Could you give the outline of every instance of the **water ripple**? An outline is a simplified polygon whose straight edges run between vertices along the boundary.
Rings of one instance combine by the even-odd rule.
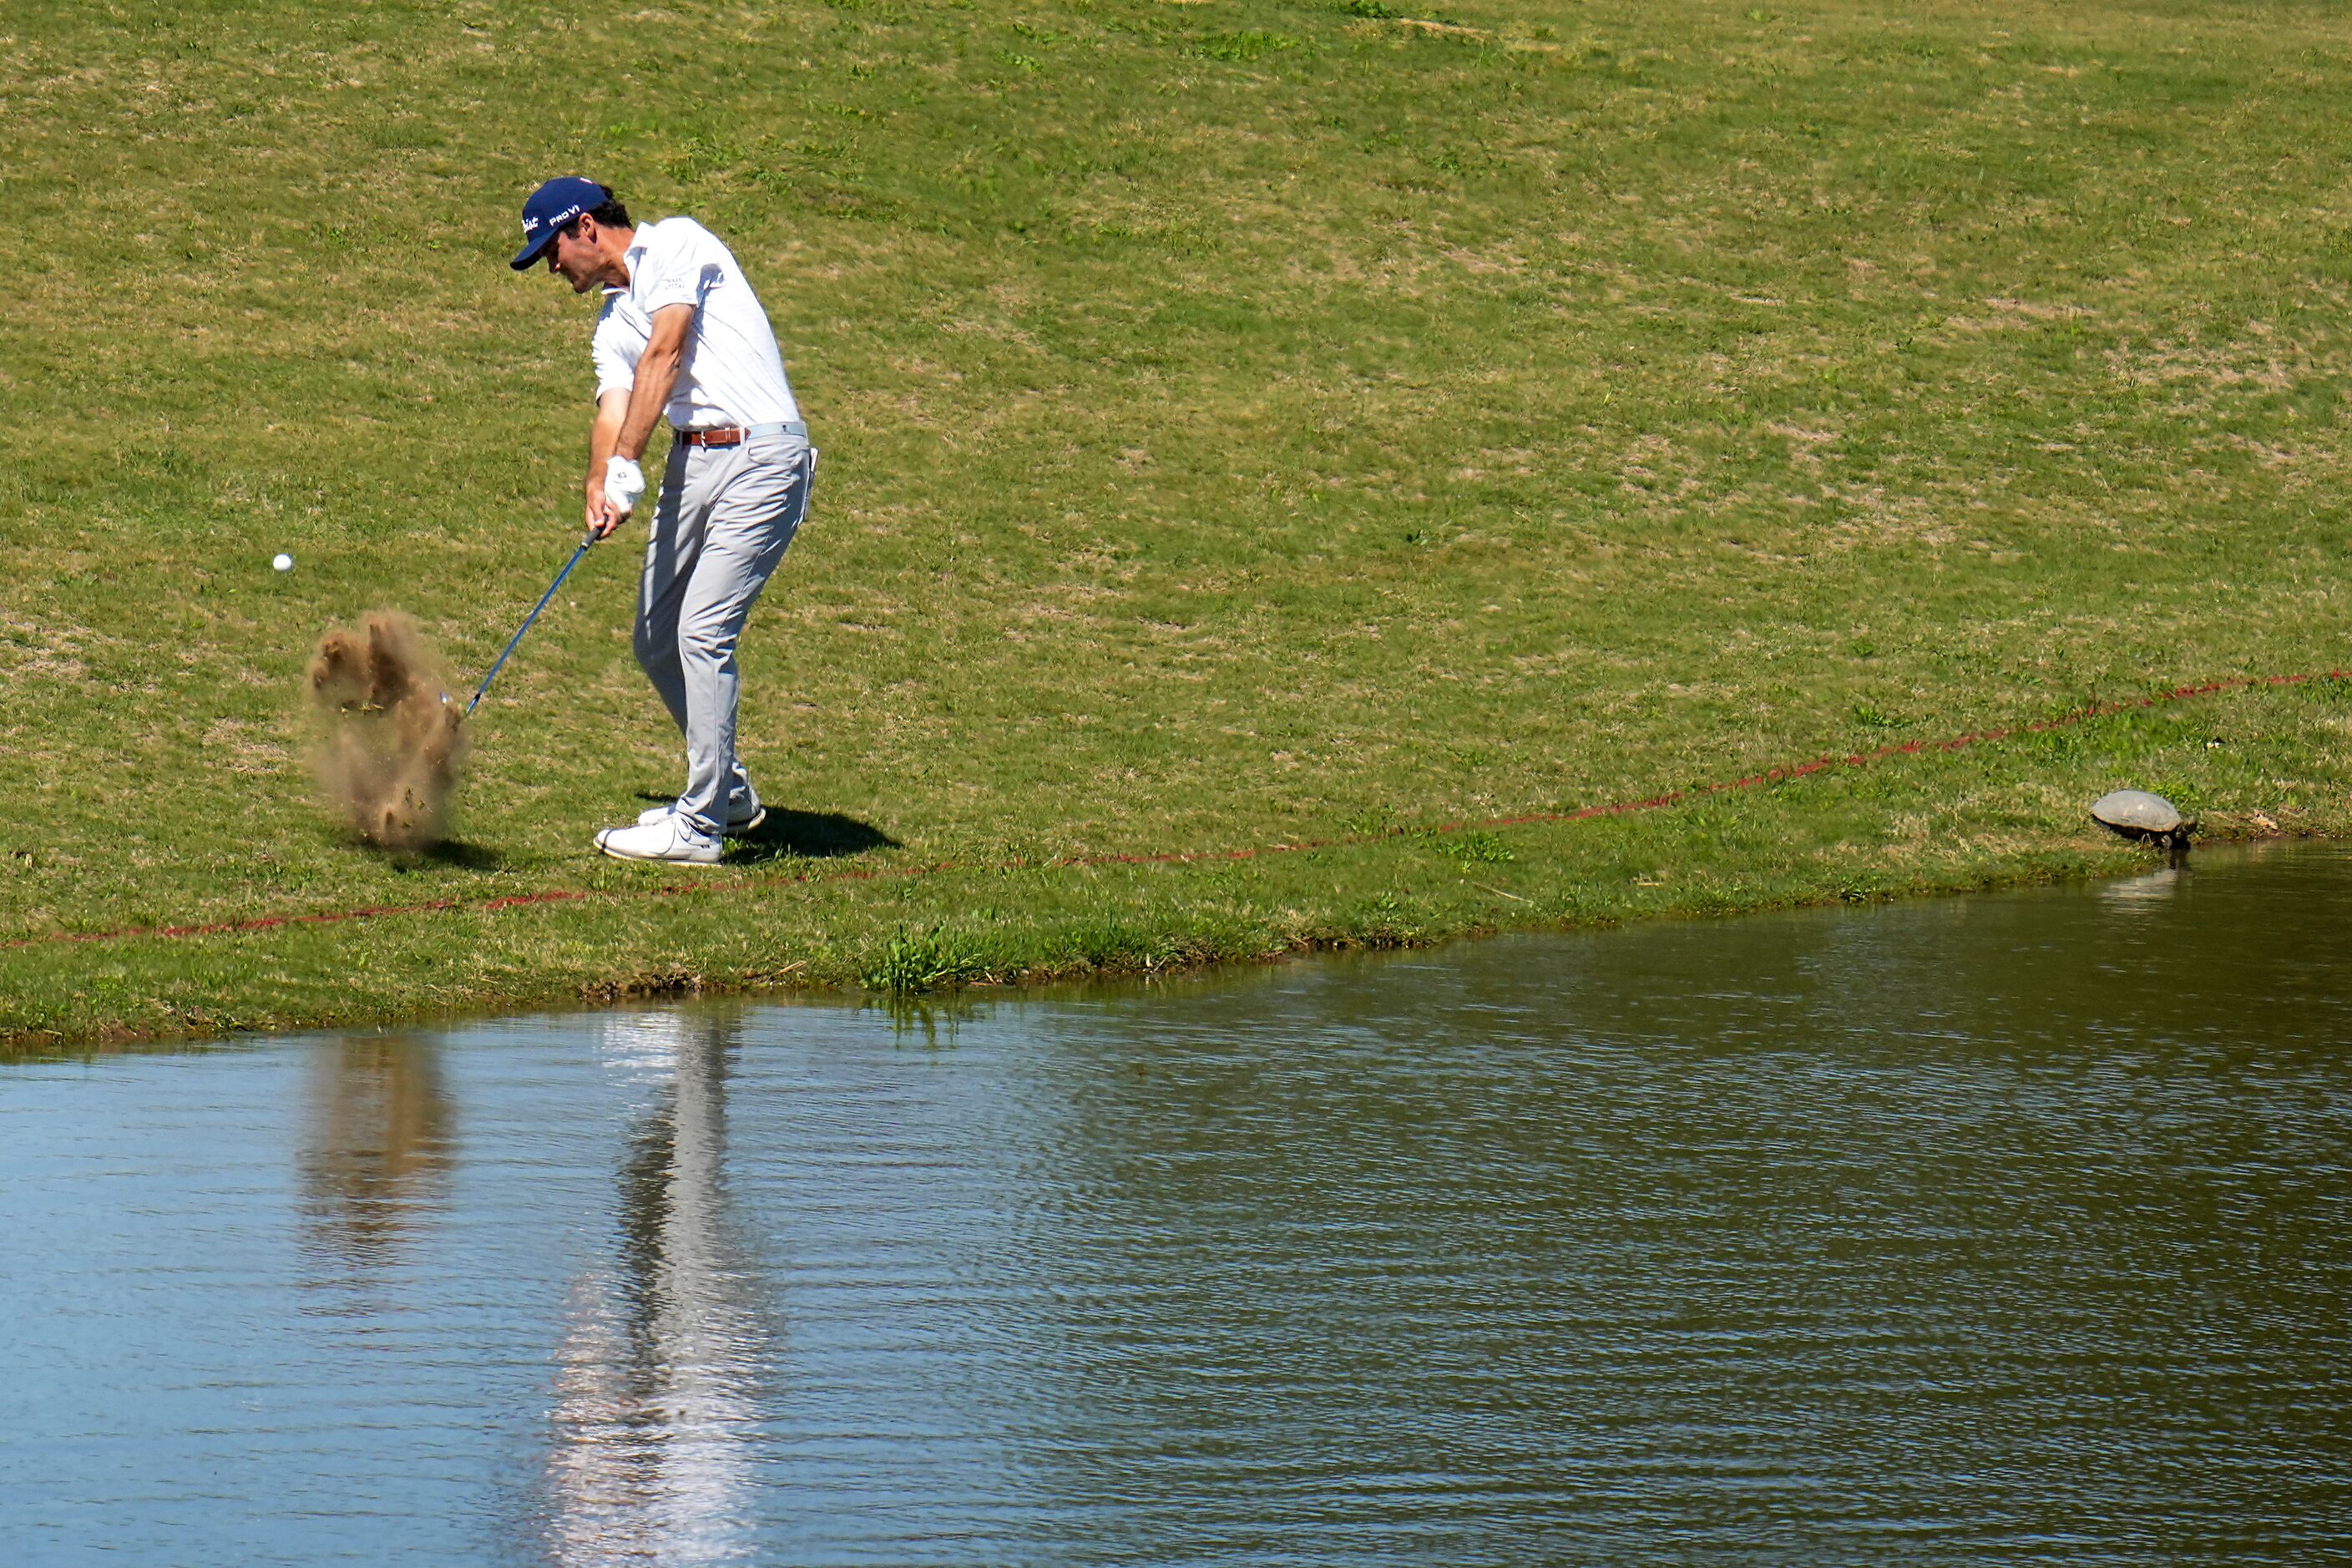
[[[2352,988],[2336,960],[2352,928],[2352,859],[2319,852],[2252,857],[2091,889],[1489,944],[1130,991],[966,1003],[916,1037],[877,1011],[816,1005],[662,1009],[0,1069],[0,1167],[14,1202],[0,1249],[0,1305],[16,1331],[0,1449],[0,1532],[13,1562],[326,1563],[1641,1563],[2314,1562],[2352,1555],[2352,1451],[2341,1415],[2352,1265]]]

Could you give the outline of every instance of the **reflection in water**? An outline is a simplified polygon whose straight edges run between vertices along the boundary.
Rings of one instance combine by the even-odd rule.
[[[2099,889],[2101,900],[2111,911],[2125,914],[2146,910],[2178,894],[2189,872],[2185,863],[2177,862],[2149,872],[2105,884]]]
[[[2291,849],[2125,884],[1519,940],[1155,986],[977,1001],[932,1020],[821,1005],[598,1015],[485,1025],[439,1042],[313,1042],[0,1070],[0,1312],[12,1332],[0,1449],[0,1563],[370,1564],[763,1563],[1607,1564],[2352,1563],[2352,1451],[2342,1396],[2352,1361],[2352,852]]]
[[[421,1214],[441,1202],[450,1164],[451,1117],[437,1044],[425,1039],[378,1037],[323,1042],[311,1052],[308,1068],[305,1145],[298,1158],[307,1237],[312,1248],[357,1270],[389,1264],[401,1237]]]
[[[726,1222],[725,1081],[740,1017],[675,1013],[614,1019],[623,1066],[642,1068],[667,1059],[671,1078],[630,1132],[618,1173],[621,1226],[614,1264],[576,1279],[569,1294],[545,1479],[547,1544],[558,1563],[709,1563],[739,1556],[747,1545],[758,1367],[773,1355],[751,1265]]]

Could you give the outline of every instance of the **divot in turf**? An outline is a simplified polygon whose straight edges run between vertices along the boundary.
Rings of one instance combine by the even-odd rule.
[[[411,619],[396,611],[370,612],[358,629],[335,628],[322,637],[308,669],[308,688],[319,732],[313,754],[314,772],[329,806],[366,843],[394,850],[420,849],[443,840],[466,750],[461,710],[446,700],[434,653]]]

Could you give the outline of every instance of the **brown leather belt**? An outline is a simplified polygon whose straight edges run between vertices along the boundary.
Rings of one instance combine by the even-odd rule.
[[[703,429],[692,429],[676,433],[679,441],[689,447],[730,447],[740,445],[748,437],[745,428],[730,426]]]

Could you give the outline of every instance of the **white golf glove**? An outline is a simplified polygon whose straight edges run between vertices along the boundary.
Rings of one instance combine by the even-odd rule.
[[[604,483],[604,497],[609,506],[615,511],[625,514],[631,512],[645,493],[646,482],[640,465],[615,453],[609,458]]]

